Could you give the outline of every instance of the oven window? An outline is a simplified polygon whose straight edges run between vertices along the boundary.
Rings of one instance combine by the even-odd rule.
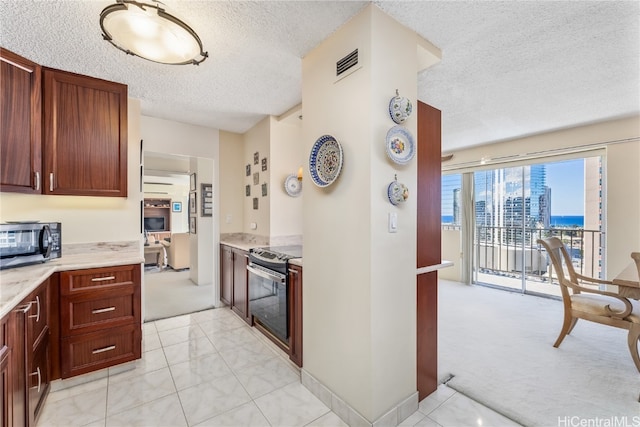
[[[255,321],[259,322],[281,340],[287,344],[289,335],[288,331],[287,312],[287,290],[286,283],[281,283],[274,281],[249,273],[249,301],[250,311]]]

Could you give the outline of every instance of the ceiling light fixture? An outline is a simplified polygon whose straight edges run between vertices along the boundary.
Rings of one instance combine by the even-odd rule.
[[[178,65],[190,64],[198,65],[208,57],[208,53],[203,51],[203,47],[200,39],[193,29],[179,19],[165,12],[162,3],[154,0],[152,4],[144,3],[131,0],[117,0],[114,4],[110,5],[103,9],[100,15],[100,24],[103,34],[103,38],[122,51],[158,63]]]

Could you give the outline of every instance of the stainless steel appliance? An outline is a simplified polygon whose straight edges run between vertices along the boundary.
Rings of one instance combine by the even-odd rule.
[[[4,269],[8,268],[37,263],[44,262],[50,259],[60,258],[62,253],[61,223],[47,223],[35,222],[22,222],[0,223],[0,269]]]
[[[248,278],[249,310],[253,318],[254,323],[264,329],[288,348],[289,342],[289,308],[290,300],[287,279],[288,260],[302,257],[302,246],[280,246],[278,247],[256,248],[249,251]]]

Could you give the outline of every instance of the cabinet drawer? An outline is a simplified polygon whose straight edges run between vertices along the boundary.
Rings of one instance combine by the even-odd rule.
[[[132,325],[102,330],[97,332],[64,338],[62,340],[62,379],[137,359],[141,357],[141,335],[140,328]]]
[[[119,292],[115,295],[111,295],[100,298],[93,298],[83,295],[78,298],[70,297],[61,297],[61,333],[63,337],[75,334],[91,332],[100,329],[116,327],[133,323],[136,319],[136,308],[134,294],[132,286],[127,286],[127,293]]]
[[[69,295],[85,291],[89,291],[130,284],[139,283],[140,274],[139,271],[140,265],[126,265],[126,266],[67,271],[60,273],[60,289],[61,295]]]

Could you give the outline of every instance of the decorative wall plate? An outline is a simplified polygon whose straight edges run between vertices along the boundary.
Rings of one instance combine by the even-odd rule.
[[[390,159],[396,163],[401,164],[407,164],[414,156],[416,151],[413,137],[410,132],[403,127],[398,125],[396,125],[389,130],[386,136],[386,152]]]
[[[302,187],[302,183],[295,174],[291,174],[287,176],[284,182],[284,187],[287,194],[292,197],[296,197],[300,195]]]
[[[404,184],[400,183],[396,180],[394,180],[388,185],[387,194],[389,202],[394,206],[404,202],[408,199],[409,195],[408,188]]]
[[[323,135],[315,142],[310,153],[309,164],[309,171],[314,184],[320,187],[325,187],[333,183],[339,175],[343,164],[343,151],[339,142],[332,135]]]
[[[401,124],[411,115],[412,111],[412,105],[411,101],[407,98],[399,96],[396,90],[396,96],[392,98],[389,103],[389,113],[392,120],[396,123]]]

